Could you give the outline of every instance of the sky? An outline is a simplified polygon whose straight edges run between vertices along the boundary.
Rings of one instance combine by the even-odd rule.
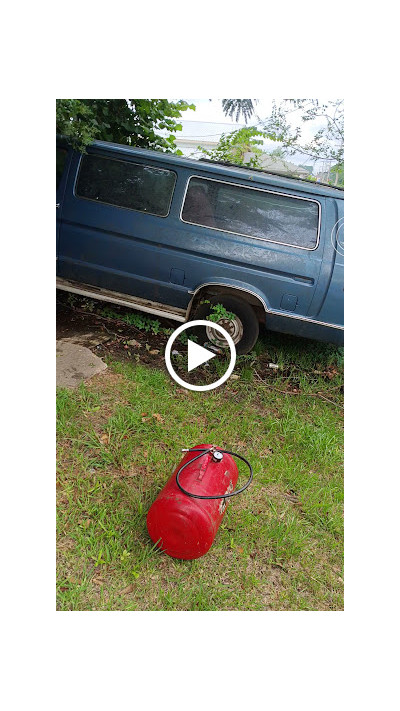
[[[196,107],[196,111],[187,111],[186,114],[187,119],[202,121],[207,121],[227,123],[235,127],[237,124],[228,117],[225,116],[222,109],[222,99],[217,99],[188,99],[188,103],[193,103]],[[264,99],[259,101],[256,108],[258,114],[263,118],[270,114],[272,106],[272,100],[266,100]]]

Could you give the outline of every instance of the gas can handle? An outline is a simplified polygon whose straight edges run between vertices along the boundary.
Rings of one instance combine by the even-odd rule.
[[[224,499],[238,495],[247,489],[253,480],[253,472],[252,467],[246,458],[236,453],[226,450],[221,449],[214,447],[209,448],[199,449],[198,448],[182,449],[182,451],[189,452],[200,452],[197,456],[189,460],[181,466],[176,475],[176,482],[179,489],[189,497],[201,499]],[[248,466],[250,473],[249,479],[243,487],[233,492],[220,495],[209,496],[205,496],[192,493],[185,490],[180,483],[179,478],[180,475],[185,468],[187,466],[206,454],[211,453],[213,454],[218,452],[224,454],[228,454],[241,460]]]

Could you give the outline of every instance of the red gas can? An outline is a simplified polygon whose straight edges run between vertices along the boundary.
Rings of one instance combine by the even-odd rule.
[[[216,447],[214,451],[211,445],[204,444],[195,446],[192,451],[188,451],[149,510],[147,518],[147,526],[149,534],[154,543],[171,557],[183,559],[194,559],[203,555],[210,549],[226,509],[228,498],[204,499],[191,497],[181,491],[176,482],[176,474],[187,463],[180,475],[179,482],[185,490],[199,496],[212,496],[228,494],[234,490],[238,477],[238,469],[236,463],[230,454],[220,452]],[[201,449],[213,450],[199,456]]]

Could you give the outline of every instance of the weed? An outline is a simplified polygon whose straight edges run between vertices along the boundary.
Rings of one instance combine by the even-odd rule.
[[[211,313],[205,318],[213,322],[218,322],[221,320],[234,320],[235,316],[233,312],[230,312],[220,303],[211,306],[210,309]],[[210,304],[211,302],[207,299],[202,299],[201,304]]]

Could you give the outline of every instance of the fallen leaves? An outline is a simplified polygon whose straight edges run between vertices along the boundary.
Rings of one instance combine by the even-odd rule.
[[[78,520],[78,524],[82,527],[85,528],[89,528],[90,524],[92,523],[92,519],[88,518],[81,518]]]
[[[121,596],[122,595],[126,595],[131,594],[134,590],[134,586],[135,585],[131,584],[129,585],[120,591]]]
[[[286,499],[296,506],[301,507],[302,505],[300,498],[294,490],[290,489],[286,491],[284,495]]]
[[[143,465],[135,465],[129,469],[120,471],[116,477],[117,478],[143,477],[147,477],[151,474],[151,470],[149,470],[147,466]]]
[[[167,451],[171,449],[171,445],[168,444],[162,441],[158,441],[156,444],[157,448],[158,448],[164,451]]]
[[[143,412],[142,414],[141,412],[141,421],[144,422],[151,420],[152,416],[157,422],[162,423],[165,421],[163,417],[158,413],[152,413],[151,418],[150,415],[149,417],[147,412]]]
[[[328,368],[326,370],[326,377],[330,380],[332,380],[338,373],[338,369],[333,366],[328,366]]]
[[[71,538],[65,537],[58,542],[57,547],[59,551],[64,550],[70,550],[74,548],[75,548],[75,542]]]

